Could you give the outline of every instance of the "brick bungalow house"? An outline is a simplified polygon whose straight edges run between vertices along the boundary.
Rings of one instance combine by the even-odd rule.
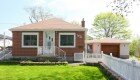
[[[55,18],[50,19],[46,20],[31,24],[21,26],[9,29],[12,31],[13,39],[13,43],[12,56],[15,57],[28,57],[45,56],[59,56],[65,53],[66,59],[69,60],[73,61],[74,53],[79,53],[85,51],[85,34],[86,30],[85,27],[85,23],[84,18],[81,22],[82,24],[81,26],[69,23],[61,19]]]

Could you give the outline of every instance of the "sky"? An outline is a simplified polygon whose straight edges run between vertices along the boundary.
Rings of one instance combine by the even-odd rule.
[[[34,6],[41,6],[45,8],[47,8],[47,10],[55,16],[63,19],[69,22],[74,21],[81,22],[82,18],[84,18],[86,23],[86,28],[90,29],[90,28],[94,27],[92,26],[95,16],[98,14],[102,12],[106,12],[111,10],[106,6],[110,3],[111,0],[0,0],[0,6],[1,4],[0,11],[0,34],[6,33],[6,35],[12,36],[12,33],[8,30],[11,28],[16,27],[20,25],[27,24],[31,23],[30,22],[28,18],[29,14],[25,11],[26,8]],[[135,35],[140,35],[140,30],[139,26],[140,20],[140,6],[134,6],[133,11],[133,13],[129,14],[127,17],[127,18],[129,22],[130,27],[129,27],[132,31],[134,36]]]

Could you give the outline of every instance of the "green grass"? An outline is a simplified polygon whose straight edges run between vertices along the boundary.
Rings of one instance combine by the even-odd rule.
[[[99,69],[98,67],[88,66],[27,66],[11,65],[0,65],[0,80],[108,80],[105,77]]]

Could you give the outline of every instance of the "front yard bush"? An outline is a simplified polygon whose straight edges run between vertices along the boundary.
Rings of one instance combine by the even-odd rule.
[[[47,61],[52,62],[58,62],[59,61],[57,57],[37,57],[36,60],[36,62],[43,62]]]
[[[18,61],[0,61],[0,65],[16,65],[21,63]]]
[[[10,61],[14,62],[17,61],[15,62],[27,61],[40,62],[47,62],[45,61],[52,62],[58,62],[60,60],[56,57],[50,57],[44,56],[46,57],[23,57],[15,58],[11,58],[7,60],[3,60],[5,61],[9,61],[12,62]]]

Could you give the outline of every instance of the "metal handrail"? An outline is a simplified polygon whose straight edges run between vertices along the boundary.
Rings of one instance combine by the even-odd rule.
[[[62,57],[63,59],[66,59],[66,52],[60,48],[56,46],[51,46],[52,48],[50,49],[50,52],[51,50],[54,50],[54,52],[52,51],[52,53],[54,53],[54,56]],[[38,49],[41,49],[40,53],[41,53],[41,55],[43,55],[44,51],[48,49],[46,47],[48,47],[48,46],[45,46],[43,47],[43,46],[39,46]],[[48,50],[49,50],[49,49]],[[39,50],[38,51],[39,51]]]
[[[66,52],[60,48],[56,46],[54,47],[57,48],[59,50],[63,52],[63,54],[62,54],[64,58],[65,60],[66,58]],[[61,54],[59,53],[60,58],[61,56],[60,57]]]
[[[7,56],[8,55],[13,55],[11,53],[13,52],[10,50],[4,49],[6,50],[1,51],[0,54],[0,60],[6,59],[7,57],[8,60],[9,56],[8,59]]]
[[[12,53],[11,55],[12,51],[11,51],[7,53],[1,57],[0,56],[0,60],[7,59],[11,58],[12,57]]]

